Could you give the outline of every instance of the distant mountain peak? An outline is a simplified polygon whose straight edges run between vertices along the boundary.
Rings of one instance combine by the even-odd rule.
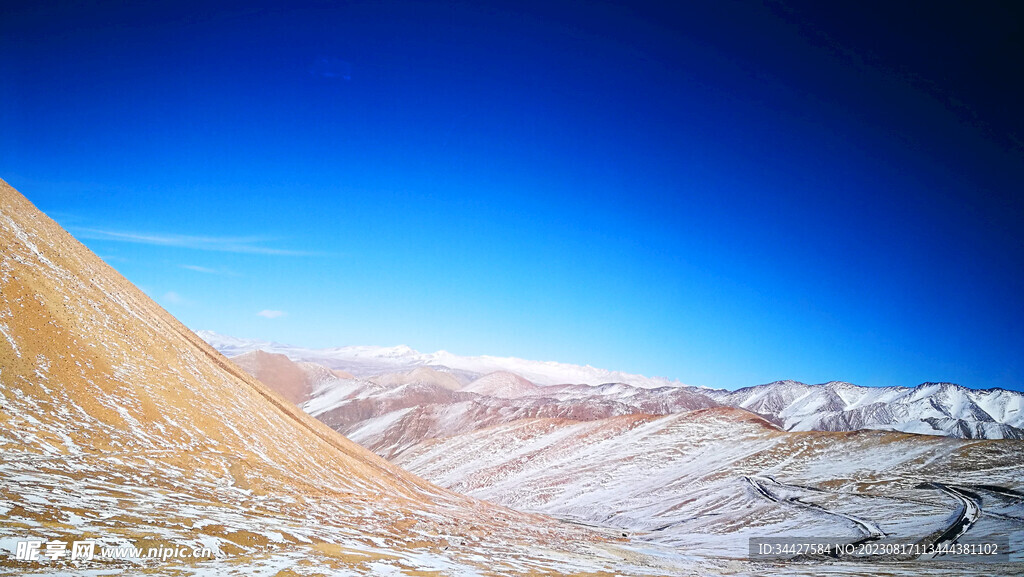
[[[406,345],[386,347],[357,345],[318,349],[288,345],[264,340],[230,337],[208,330],[201,330],[196,333],[228,357],[258,349],[284,354],[293,360],[303,360],[317,362],[333,369],[344,369],[358,376],[368,376],[410,369],[422,365],[449,369],[477,377],[496,371],[508,371],[521,376],[538,385],[582,384],[597,385],[608,383],[624,383],[643,388],[653,388],[685,385],[662,377],[651,377],[598,368],[588,365],[576,365],[554,361],[535,361],[515,357],[479,356],[462,356],[443,350],[432,353],[422,353]]]
[[[472,392],[500,398],[516,398],[536,394],[540,388],[533,383],[517,374],[503,370],[492,372],[474,381],[462,389],[463,392]]]

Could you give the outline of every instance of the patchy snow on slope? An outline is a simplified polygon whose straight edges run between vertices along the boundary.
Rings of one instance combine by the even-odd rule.
[[[106,561],[24,562],[3,555],[0,575],[91,575],[325,575],[432,574],[436,575],[581,574],[663,575],[687,573],[693,563],[665,548],[661,554],[675,559],[666,571],[621,540],[612,541],[601,533],[467,498],[426,482],[335,433],[225,359],[6,184],[0,180],[0,312],[6,337],[0,340],[0,546],[8,551],[14,540],[95,541],[101,546],[137,543],[211,547],[215,558],[179,562],[137,558]],[[422,383],[410,383],[402,390],[380,387],[385,393],[420,396]],[[409,351],[395,350],[381,354],[401,357]],[[436,386],[442,395],[458,394]]]
[[[1019,495],[1024,477],[1024,445],[1017,441],[972,441],[881,432],[841,433],[787,433],[734,409],[713,409],[663,417],[630,416],[587,422],[531,418],[428,442],[401,453],[396,462],[435,482],[490,501],[586,523],[619,528],[639,539],[676,546],[685,551],[711,551],[728,558],[743,557],[750,536],[822,536],[854,542],[869,534],[875,538],[917,542],[947,527],[957,505],[926,483],[949,482],[984,494],[990,517],[970,530],[972,539],[989,540],[1015,532],[1024,511]],[[925,566],[907,565],[894,573],[922,571]],[[1016,555],[1024,554],[1024,542],[1010,541]],[[760,480],[761,489],[752,488],[750,479]]]

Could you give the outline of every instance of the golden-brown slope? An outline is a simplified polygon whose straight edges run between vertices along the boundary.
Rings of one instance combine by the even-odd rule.
[[[78,425],[88,433],[86,449],[111,450],[149,450],[185,446],[191,451],[233,452],[252,457],[256,455],[308,481],[325,481],[334,488],[374,487],[412,498],[420,481],[337,435],[234,366],[4,183],[0,190],[0,248],[4,256],[0,269],[0,321],[4,340],[0,355],[7,403],[10,407],[40,405],[33,411],[40,440],[64,455],[70,450],[57,430],[66,425],[61,409],[73,410]],[[25,445],[21,438],[14,447],[42,450],[43,443]],[[347,475],[340,484],[336,470],[342,467]],[[383,474],[390,479],[381,486]]]
[[[313,386],[312,377],[284,355],[264,352],[257,350],[234,357],[230,360],[258,380],[283,396],[293,404],[300,404],[308,398]],[[326,368],[321,371],[330,374]]]
[[[30,537],[213,545],[226,572],[236,565],[270,564],[297,569],[312,564],[346,565],[373,574],[375,563],[458,575],[465,568],[492,574],[601,569],[619,564],[621,559],[593,547],[603,540],[595,535],[465,498],[431,485],[348,441],[233,365],[37,209],[19,193],[0,180],[0,506],[0,540]],[[140,571],[169,571],[149,561],[131,565]],[[8,558],[0,562],[17,572],[31,565]]]

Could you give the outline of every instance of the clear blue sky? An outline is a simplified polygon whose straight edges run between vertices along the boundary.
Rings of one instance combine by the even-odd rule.
[[[875,386],[950,381],[973,387],[1024,388],[1024,242],[1021,237],[1024,134],[1019,109],[1024,48],[1012,14],[994,4],[955,8],[807,2],[700,2],[666,10],[663,3],[387,2],[271,4],[256,1],[226,4],[84,2],[67,9],[29,3],[0,11],[0,175],[192,328],[311,346],[374,344],[582,363],[730,389],[788,377],[814,383],[835,379]]]

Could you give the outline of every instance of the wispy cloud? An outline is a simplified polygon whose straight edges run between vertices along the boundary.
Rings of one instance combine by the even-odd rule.
[[[257,313],[257,315],[265,318],[272,319],[278,318],[286,316],[287,312],[276,310],[269,310],[265,309]]]
[[[178,266],[183,269],[189,270],[206,274],[223,275],[232,275],[232,273],[210,268],[194,265],[183,264]]]
[[[217,237],[171,234],[127,232],[102,229],[74,227],[73,232],[79,238],[185,248],[200,250],[237,253],[295,256],[308,256],[315,253],[274,248],[260,245],[268,239],[257,237]]]

